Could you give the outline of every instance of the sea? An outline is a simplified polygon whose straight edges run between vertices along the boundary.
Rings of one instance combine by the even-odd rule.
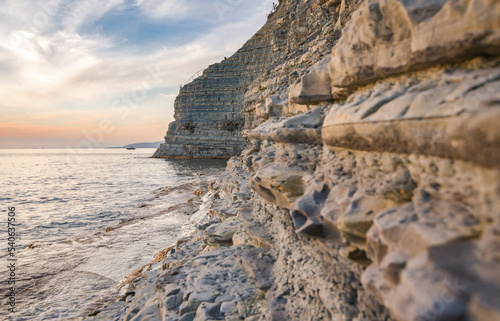
[[[222,160],[172,160],[150,158],[155,149],[87,149],[83,150],[57,149],[0,149],[0,286],[0,320],[80,320],[96,301],[116,286],[124,277],[151,261],[155,253],[171,245],[182,234],[182,227],[192,213],[170,210],[179,204],[185,204],[192,200],[201,175],[216,175],[225,168],[226,162]]]

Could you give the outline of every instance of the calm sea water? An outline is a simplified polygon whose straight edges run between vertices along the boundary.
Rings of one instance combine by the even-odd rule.
[[[167,194],[161,192],[167,188],[184,185],[197,179],[198,173],[223,170],[225,161],[207,160],[167,160],[150,158],[155,149],[139,149],[132,151],[121,149],[97,149],[76,153],[61,149],[62,150],[0,150],[0,241],[2,267],[7,265],[7,231],[8,207],[16,207],[16,249],[18,286],[16,299],[19,312],[14,315],[7,313],[4,298],[0,310],[0,319],[31,320],[70,319],[77,316],[88,303],[123,277],[150,261],[153,254],[167,246],[179,236],[181,225],[186,221],[185,214],[161,214],[170,206],[186,202],[188,197],[194,197],[191,191]],[[132,222],[108,233],[102,232],[109,226],[115,226],[128,220]],[[6,268],[0,268],[0,282],[7,278],[8,272]],[[27,244],[35,244],[35,249],[29,249]],[[134,216],[147,219],[133,220]]]
[[[2,207],[0,211],[0,221],[7,216],[7,207],[17,207],[16,215],[20,225],[18,229],[20,245],[24,246],[35,241],[51,241],[62,240],[86,230],[98,229],[110,225],[123,218],[124,210],[151,199],[160,188],[179,185],[193,179],[193,173],[225,165],[219,161],[196,160],[192,161],[154,159],[149,157],[154,153],[154,149],[138,149],[134,151],[119,149],[102,149],[86,150],[80,153],[56,149],[48,150],[37,149],[35,150],[0,150],[0,172],[1,186],[0,203]]]

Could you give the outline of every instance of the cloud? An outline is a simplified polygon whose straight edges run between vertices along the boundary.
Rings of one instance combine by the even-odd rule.
[[[164,19],[181,20],[186,18],[192,10],[194,4],[191,2],[172,0],[137,0],[136,4],[140,9],[141,13],[151,18],[156,19]]]
[[[126,133],[134,121],[137,128],[156,128],[149,140],[161,140],[173,113],[173,101],[179,87],[195,72],[234,53],[263,23],[272,1],[262,0],[249,4],[239,0],[194,1],[166,0],[4,0],[0,10],[0,114],[10,125],[23,121],[25,131],[30,124],[44,124],[40,128],[47,130],[47,126],[75,125],[76,134],[85,127],[93,126],[104,118],[112,118],[118,127],[115,133]],[[112,109],[117,106],[127,106],[131,109],[126,122]],[[138,35],[147,35],[151,40],[152,45],[145,46],[139,37],[131,35],[139,31]],[[133,19],[134,29],[120,32],[120,27]],[[226,10],[221,16],[216,7],[222,3]],[[159,119],[162,114],[157,126],[150,124],[155,119]],[[191,28],[189,33],[185,33],[187,27]],[[110,23],[114,28],[108,28]]]
[[[72,32],[76,32],[83,25],[99,19],[111,10],[117,10],[124,9],[124,0],[81,0],[77,1],[67,1],[61,13],[62,19],[62,24],[65,30]],[[54,1],[63,1],[61,0],[51,0]]]

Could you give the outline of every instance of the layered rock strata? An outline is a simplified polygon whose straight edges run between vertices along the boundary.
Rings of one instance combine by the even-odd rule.
[[[240,154],[245,145],[241,132],[244,125],[244,118],[242,113],[244,95],[248,86],[256,77],[264,72],[272,62],[271,47],[272,35],[267,24],[239,50],[232,56],[219,63],[210,66],[197,78],[182,87],[174,103],[175,115],[175,121],[170,124],[164,143],[155,152],[154,157],[186,158],[227,158]]]
[[[493,0],[425,0],[305,1],[283,0],[272,21],[276,32],[272,55],[274,63],[250,84],[243,99],[245,123],[243,133],[247,146],[240,156],[231,159],[223,177],[210,188],[192,239],[165,259],[156,290],[139,295],[126,306],[132,320],[146,320],[150,310],[161,320],[391,320],[411,321],[432,320],[500,320],[500,118],[500,2]],[[196,292],[199,273],[209,279],[198,284],[201,292],[208,283],[211,295],[206,294],[186,295]],[[239,273],[240,281],[220,270],[221,265],[226,273]],[[183,292],[182,298],[168,299]],[[169,293],[171,285],[180,289]],[[175,307],[168,310],[167,300]]]
[[[379,313],[385,309],[388,317],[400,320],[487,320],[500,318],[500,268],[498,238],[499,207],[500,133],[496,125],[500,119],[499,89],[500,3],[484,1],[364,1],[352,15],[330,55],[306,70],[301,77],[281,93],[289,98],[282,106],[289,114],[301,113],[287,118],[271,119],[247,133],[250,148],[243,153],[245,163],[251,173],[250,185],[257,196],[254,201],[275,207],[253,211],[254,215],[274,228],[288,224],[280,212],[289,213],[295,232],[305,244],[290,246],[293,235],[284,235],[282,248],[277,251],[283,262],[275,271],[279,277],[270,291],[287,294],[287,311],[310,310],[305,303],[316,299],[300,299],[304,293],[317,293],[318,304],[329,311],[325,318],[358,318],[374,320],[384,318]],[[298,252],[312,244],[322,253],[344,258],[359,265],[360,270],[345,262],[331,262],[324,271],[315,266],[308,269],[326,275],[317,281],[301,267],[291,267],[286,251]],[[351,291],[348,286],[329,292],[322,284],[337,285],[343,277],[327,272],[329,268],[349,270],[360,283]],[[336,294],[343,294],[352,300],[332,299]]]

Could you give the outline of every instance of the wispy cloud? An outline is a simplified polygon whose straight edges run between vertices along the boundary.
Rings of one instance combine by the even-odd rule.
[[[190,12],[192,13],[193,6],[193,2],[182,1],[172,0],[137,0],[136,4],[140,9],[141,13],[145,15],[154,19],[169,19],[180,20],[184,19],[189,16]]]
[[[66,0],[65,4],[60,13],[64,17],[61,21],[65,30],[76,32],[82,25],[90,23],[103,17],[107,13],[112,10],[121,9],[125,9],[124,0],[86,0],[72,1]],[[51,0],[54,1],[64,1],[62,0]]]
[[[104,117],[114,117],[110,107],[114,101],[123,99],[138,90],[146,91],[146,97],[135,104],[132,114],[137,127],[149,126],[157,128],[157,132],[151,132],[151,140],[160,140],[168,122],[172,120],[174,98],[179,86],[196,71],[233,53],[263,24],[266,12],[273,1],[261,0],[246,5],[243,1],[225,0],[208,1],[194,0],[189,2],[174,0],[0,0],[0,117],[0,127],[6,128],[8,120],[10,129],[16,123],[23,122],[23,131],[33,124],[33,130],[74,123],[75,136],[85,127],[90,127]],[[232,13],[221,19],[216,4],[225,3]],[[131,125],[120,120],[124,128],[118,128],[114,134],[132,132]],[[161,115],[162,119],[154,126],[151,125],[151,115]],[[13,136],[20,131],[4,131],[0,135]],[[143,38],[147,36],[153,45],[143,46]],[[119,27],[129,25],[134,20],[133,30]],[[194,32],[185,33],[187,27],[194,28]],[[153,71],[155,79],[146,81]],[[123,136],[124,141],[132,138]]]

